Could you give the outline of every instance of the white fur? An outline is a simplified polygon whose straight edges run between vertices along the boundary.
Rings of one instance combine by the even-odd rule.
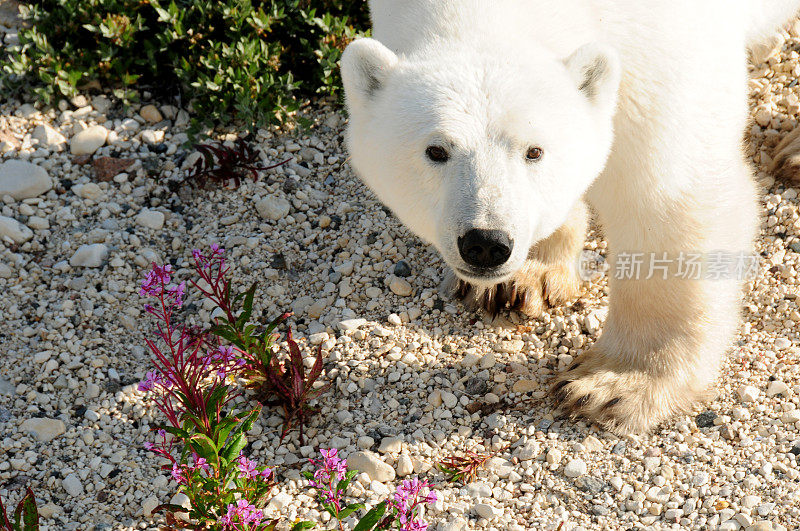
[[[584,194],[597,211],[611,246],[612,269],[618,252],[749,252],[756,227],[755,193],[740,145],[748,114],[746,48],[799,9],[800,0],[676,0],[668,3],[635,0],[371,0],[374,38],[351,43],[341,62],[350,119],[348,141],[354,168],[371,189],[421,238],[433,244],[462,279],[485,286],[507,280],[523,266],[532,247],[558,229]],[[611,281],[611,306],[605,333],[585,358],[590,362],[570,379],[569,396],[624,397],[632,399],[611,422],[620,431],[642,431],[693,402],[717,373],[721,357],[737,322],[740,281],[669,281]],[[512,258],[489,279],[466,274],[455,240],[472,227],[505,230],[515,240]],[[446,145],[452,156],[446,164],[433,164],[425,158],[426,145]],[[541,146],[545,156],[534,164],[523,159],[529,146]],[[581,413],[599,418],[599,406],[587,398]],[[597,66],[586,90],[586,72]]]

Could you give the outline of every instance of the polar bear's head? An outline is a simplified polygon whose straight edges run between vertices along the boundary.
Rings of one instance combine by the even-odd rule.
[[[400,57],[374,39],[360,39],[350,44],[342,59],[342,72],[349,115],[348,143],[353,167],[369,187],[415,234],[435,246],[458,276],[474,284],[487,286],[506,280],[522,266],[532,246],[561,226],[578,200],[603,169],[612,141],[612,123],[620,76],[619,62],[614,51],[596,44],[587,44],[563,60],[542,49],[466,53],[442,48]]]

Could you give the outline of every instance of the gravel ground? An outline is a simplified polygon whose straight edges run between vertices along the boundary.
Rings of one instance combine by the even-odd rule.
[[[136,291],[138,282],[150,261],[172,261],[180,275],[187,275],[191,249],[221,242],[234,260],[238,282],[262,281],[258,311],[269,317],[292,308],[297,335],[327,352],[326,378],[334,382],[301,447],[296,432],[279,445],[280,415],[268,410],[256,427],[250,456],[277,467],[283,480],[268,510],[289,520],[319,516],[299,474],[318,447],[336,447],[355,458],[364,472],[352,487],[353,496],[385,497],[399,478],[412,473],[437,483],[440,500],[428,514],[438,530],[487,529],[628,529],[800,529],[800,410],[798,263],[800,256],[799,191],[784,187],[765,173],[778,137],[797,126],[800,103],[800,40],[793,28],[753,69],[752,102],[754,122],[746,141],[763,190],[764,225],[757,246],[764,260],[745,303],[744,322],[718,385],[719,397],[696,415],[677,418],[650,436],[620,439],[579,422],[560,419],[546,395],[548,380],[597,338],[606,312],[606,284],[601,275],[591,281],[579,301],[534,320],[511,314],[491,324],[437,294],[443,266],[436,253],[409,234],[350,173],[342,145],[343,119],[332,106],[321,105],[309,113],[315,124],[306,132],[262,130],[258,135],[265,163],[292,158],[289,164],[235,190],[195,191],[168,185],[194,157],[182,149],[187,114],[173,106],[134,106],[127,109],[103,96],[83,95],[45,111],[13,101],[0,105],[0,236],[1,337],[4,348],[0,369],[0,497],[16,503],[27,484],[37,492],[46,530],[155,529],[149,509],[170,499],[174,487],[142,446],[157,416],[145,396],[134,389],[149,367],[142,340],[149,324]],[[500,450],[477,481],[465,487],[446,484],[432,463],[464,448]],[[104,172],[80,153],[132,160],[122,173]],[[208,322],[210,308],[190,296],[198,321]],[[586,248],[602,253],[606,244],[592,232]],[[25,186],[14,188],[16,174],[25,174]]]

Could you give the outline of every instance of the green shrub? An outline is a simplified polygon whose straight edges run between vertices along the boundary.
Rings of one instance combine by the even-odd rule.
[[[118,96],[125,97],[134,85],[150,87],[159,100],[179,93],[184,101],[191,101],[195,114],[203,123],[240,121],[252,126],[282,120],[298,107],[298,100],[317,93],[334,94],[341,88],[336,65],[346,44],[367,26],[366,2],[332,0],[41,0],[22,5],[22,15],[28,26],[20,31],[19,44],[9,48],[1,58],[0,89],[4,97],[22,90],[48,104],[59,98],[74,96],[80,88],[96,83],[113,89]]]

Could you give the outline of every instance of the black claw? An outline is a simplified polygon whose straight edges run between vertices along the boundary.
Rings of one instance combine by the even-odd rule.
[[[470,288],[469,284],[459,279],[456,290],[456,296],[459,300],[463,300],[468,295]]]
[[[497,314],[497,308],[495,294],[495,290],[492,288],[486,290],[483,297],[483,301],[482,305],[490,317],[494,318]]]
[[[591,394],[587,394],[582,396],[576,400],[575,405],[575,406],[579,408],[583,408],[590,400],[591,398]]]
[[[512,309],[516,308],[517,304],[517,297],[518,293],[516,284],[512,283],[509,288],[508,305],[509,308]]]
[[[495,289],[496,293],[495,297],[497,310],[505,309],[509,300],[509,293],[505,284],[498,284]]]
[[[621,401],[620,397],[609,400],[607,403],[603,405],[602,409],[607,409],[612,407],[617,404]]]
[[[557,403],[561,403],[566,399],[568,394],[566,389],[563,388],[572,381],[567,380],[563,380],[554,386],[551,390],[552,393],[556,402]]]

